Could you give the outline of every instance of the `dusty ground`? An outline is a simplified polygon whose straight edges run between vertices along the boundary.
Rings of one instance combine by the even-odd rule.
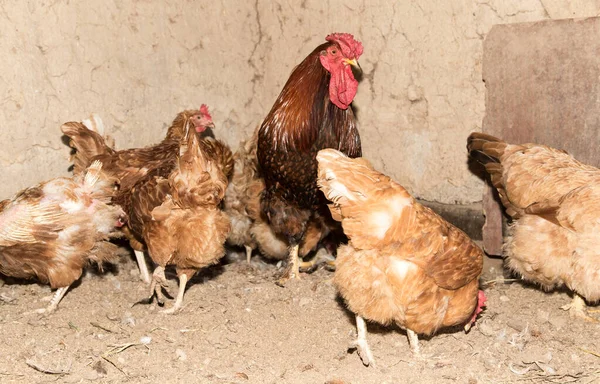
[[[327,383],[425,383],[600,382],[600,325],[570,320],[567,313],[558,308],[570,300],[566,293],[547,294],[515,282],[487,283],[488,308],[468,335],[461,330],[440,334],[422,342],[423,359],[415,358],[410,354],[405,334],[399,330],[369,325],[369,341],[378,364],[378,369],[364,367],[356,353],[346,350],[355,332],[353,317],[336,298],[329,271],[321,269],[283,288],[274,284],[277,268],[255,257],[251,265],[235,260],[201,273],[188,287],[184,311],[176,315],[161,314],[157,306],[131,305],[146,295],[146,289],[138,279],[137,268],[132,260],[125,260],[112,271],[101,275],[89,273],[65,297],[57,313],[45,317],[32,311],[48,304],[50,287],[6,280],[0,288],[0,328],[3,340],[0,346],[0,383],[86,382],[107,383]],[[482,282],[501,277],[499,269],[487,265]],[[176,293],[174,279],[170,291]]]

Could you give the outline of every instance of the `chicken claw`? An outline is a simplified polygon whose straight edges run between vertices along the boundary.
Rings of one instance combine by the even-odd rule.
[[[367,331],[366,323],[362,317],[356,314],[357,335],[357,339],[351,346],[352,349],[356,348],[359,356],[365,366],[369,366],[375,367],[375,361],[366,339]]]
[[[150,292],[149,301],[151,301],[154,294],[156,294],[158,304],[161,306],[164,305],[164,296],[162,292],[162,288],[166,288],[168,286],[167,281],[165,276],[164,267],[160,266],[157,266],[153,274],[151,283],[150,288]]]
[[[70,286],[65,286],[67,287],[61,287],[56,290],[54,295],[51,300],[49,305],[45,308],[39,309],[35,312],[42,314],[43,313],[48,314],[54,312],[57,308],[59,303],[66,293],[69,287]]]
[[[299,262],[299,268],[311,270],[314,267],[322,264],[326,264],[331,267],[335,268],[335,258],[324,248],[320,248],[317,252],[315,256],[309,261],[303,261]]]
[[[578,318],[588,322],[599,323],[599,320],[591,316],[587,313],[587,306],[583,298],[577,294],[574,295],[572,302],[568,304],[561,307],[562,310],[568,310],[571,318]]]

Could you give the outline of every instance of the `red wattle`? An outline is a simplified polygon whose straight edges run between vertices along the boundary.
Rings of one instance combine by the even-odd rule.
[[[358,81],[354,78],[350,66],[346,65],[339,71],[331,72],[331,78],[329,86],[329,92],[330,100],[337,106],[342,109],[347,109],[352,102],[357,92],[358,86]]]

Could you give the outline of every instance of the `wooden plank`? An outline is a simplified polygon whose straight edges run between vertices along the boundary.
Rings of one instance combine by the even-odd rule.
[[[596,166],[600,165],[599,147],[600,143],[600,17],[576,20],[570,19],[493,26],[484,43],[483,68],[483,78],[486,84],[486,112],[483,122],[483,131],[513,143],[535,142],[566,150],[579,160]],[[483,232],[484,244],[488,244],[487,253],[499,254],[498,242],[501,238],[502,218],[498,202],[494,202],[488,190],[484,195],[484,209],[486,213],[486,222]]]

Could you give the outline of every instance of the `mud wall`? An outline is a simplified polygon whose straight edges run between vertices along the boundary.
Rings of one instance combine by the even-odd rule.
[[[398,1],[313,0],[295,1],[135,1],[6,1],[0,2],[0,164],[2,168],[1,199],[24,187],[58,175],[67,175],[69,148],[61,141],[60,124],[70,120],[81,120],[93,112],[100,114],[119,148],[147,145],[161,139],[169,123],[178,111],[208,103],[218,128],[215,133],[236,148],[238,141],[250,133],[267,113],[293,67],[332,31],[351,32],[364,43],[365,51],[360,61],[366,75],[354,103],[358,109],[365,156],[423,199],[447,203],[466,203],[481,200],[481,182],[466,169],[465,139],[470,131],[480,130],[484,111],[485,87],[481,80],[482,42],[493,24],[599,15],[597,1],[526,0]]]

